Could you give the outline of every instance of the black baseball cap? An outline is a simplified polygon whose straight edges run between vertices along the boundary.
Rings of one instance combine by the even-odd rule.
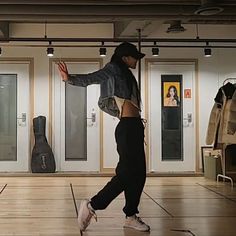
[[[132,44],[128,42],[124,42],[122,43],[116,47],[114,54],[115,54],[120,57],[125,56],[131,56],[136,59],[138,60],[144,57],[145,55],[145,54],[138,51],[135,45]]]

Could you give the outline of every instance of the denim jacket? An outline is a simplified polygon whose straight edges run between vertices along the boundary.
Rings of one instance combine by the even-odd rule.
[[[73,85],[85,87],[92,84],[100,84],[100,95],[99,99],[98,104],[101,110],[115,117],[119,117],[120,113],[114,97],[115,96],[126,99],[128,99],[137,104],[140,105],[139,102],[140,101],[138,88],[136,80],[132,80],[132,87],[128,86],[127,80],[131,78],[125,78],[120,68],[117,64],[109,62],[111,63],[106,64],[105,67],[99,70],[92,73],[86,74],[70,74],[68,82]]]

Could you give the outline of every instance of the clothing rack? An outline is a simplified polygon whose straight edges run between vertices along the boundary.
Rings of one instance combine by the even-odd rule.
[[[225,144],[224,143],[222,149],[221,162],[222,170],[222,174],[218,174],[217,177],[217,183],[219,182],[219,178],[227,179],[230,180],[232,188],[234,184],[233,181],[234,180],[230,177],[226,175],[226,159],[225,152],[227,145]]]
[[[234,184],[233,183],[233,179],[230,177],[226,175],[226,159],[225,152],[227,145],[225,144],[224,143],[222,149],[221,162],[222,170],[222,174],[218,174],[217,177],[217,183],[219,182],[219,178],[227,179],[230,180],[232,188]],[[223,85],[224,85],[229,82],[234,83],[232,84],[236,84],[236,78],[228,78],[223,81]]]

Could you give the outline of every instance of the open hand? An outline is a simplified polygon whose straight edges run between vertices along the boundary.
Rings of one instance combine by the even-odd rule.
[[[68,75],[67,64],[66,66],[65,62],[61,61],[57,63],[59,72],[60,72],[61,77],[64,82],[67,82],[68,80]]]

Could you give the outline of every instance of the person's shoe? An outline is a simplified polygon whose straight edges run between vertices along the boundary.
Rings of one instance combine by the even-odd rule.
[[[78,214],[78,221],[79,227],[81,231],[85,231],[88,226],[90,223],[92,217],[94,217],[97,222],[97,217],[95,211],[91,208],[88,206],[89,202],[89,200],[83,200],[81,202]]]
[[[141,218],[136,216],[137,215],[132,215],[134,216],[127,217],[125,221],[124,228],[131,228],[139,231],[148,232],[150,231],[150,226],[144,223]]]

